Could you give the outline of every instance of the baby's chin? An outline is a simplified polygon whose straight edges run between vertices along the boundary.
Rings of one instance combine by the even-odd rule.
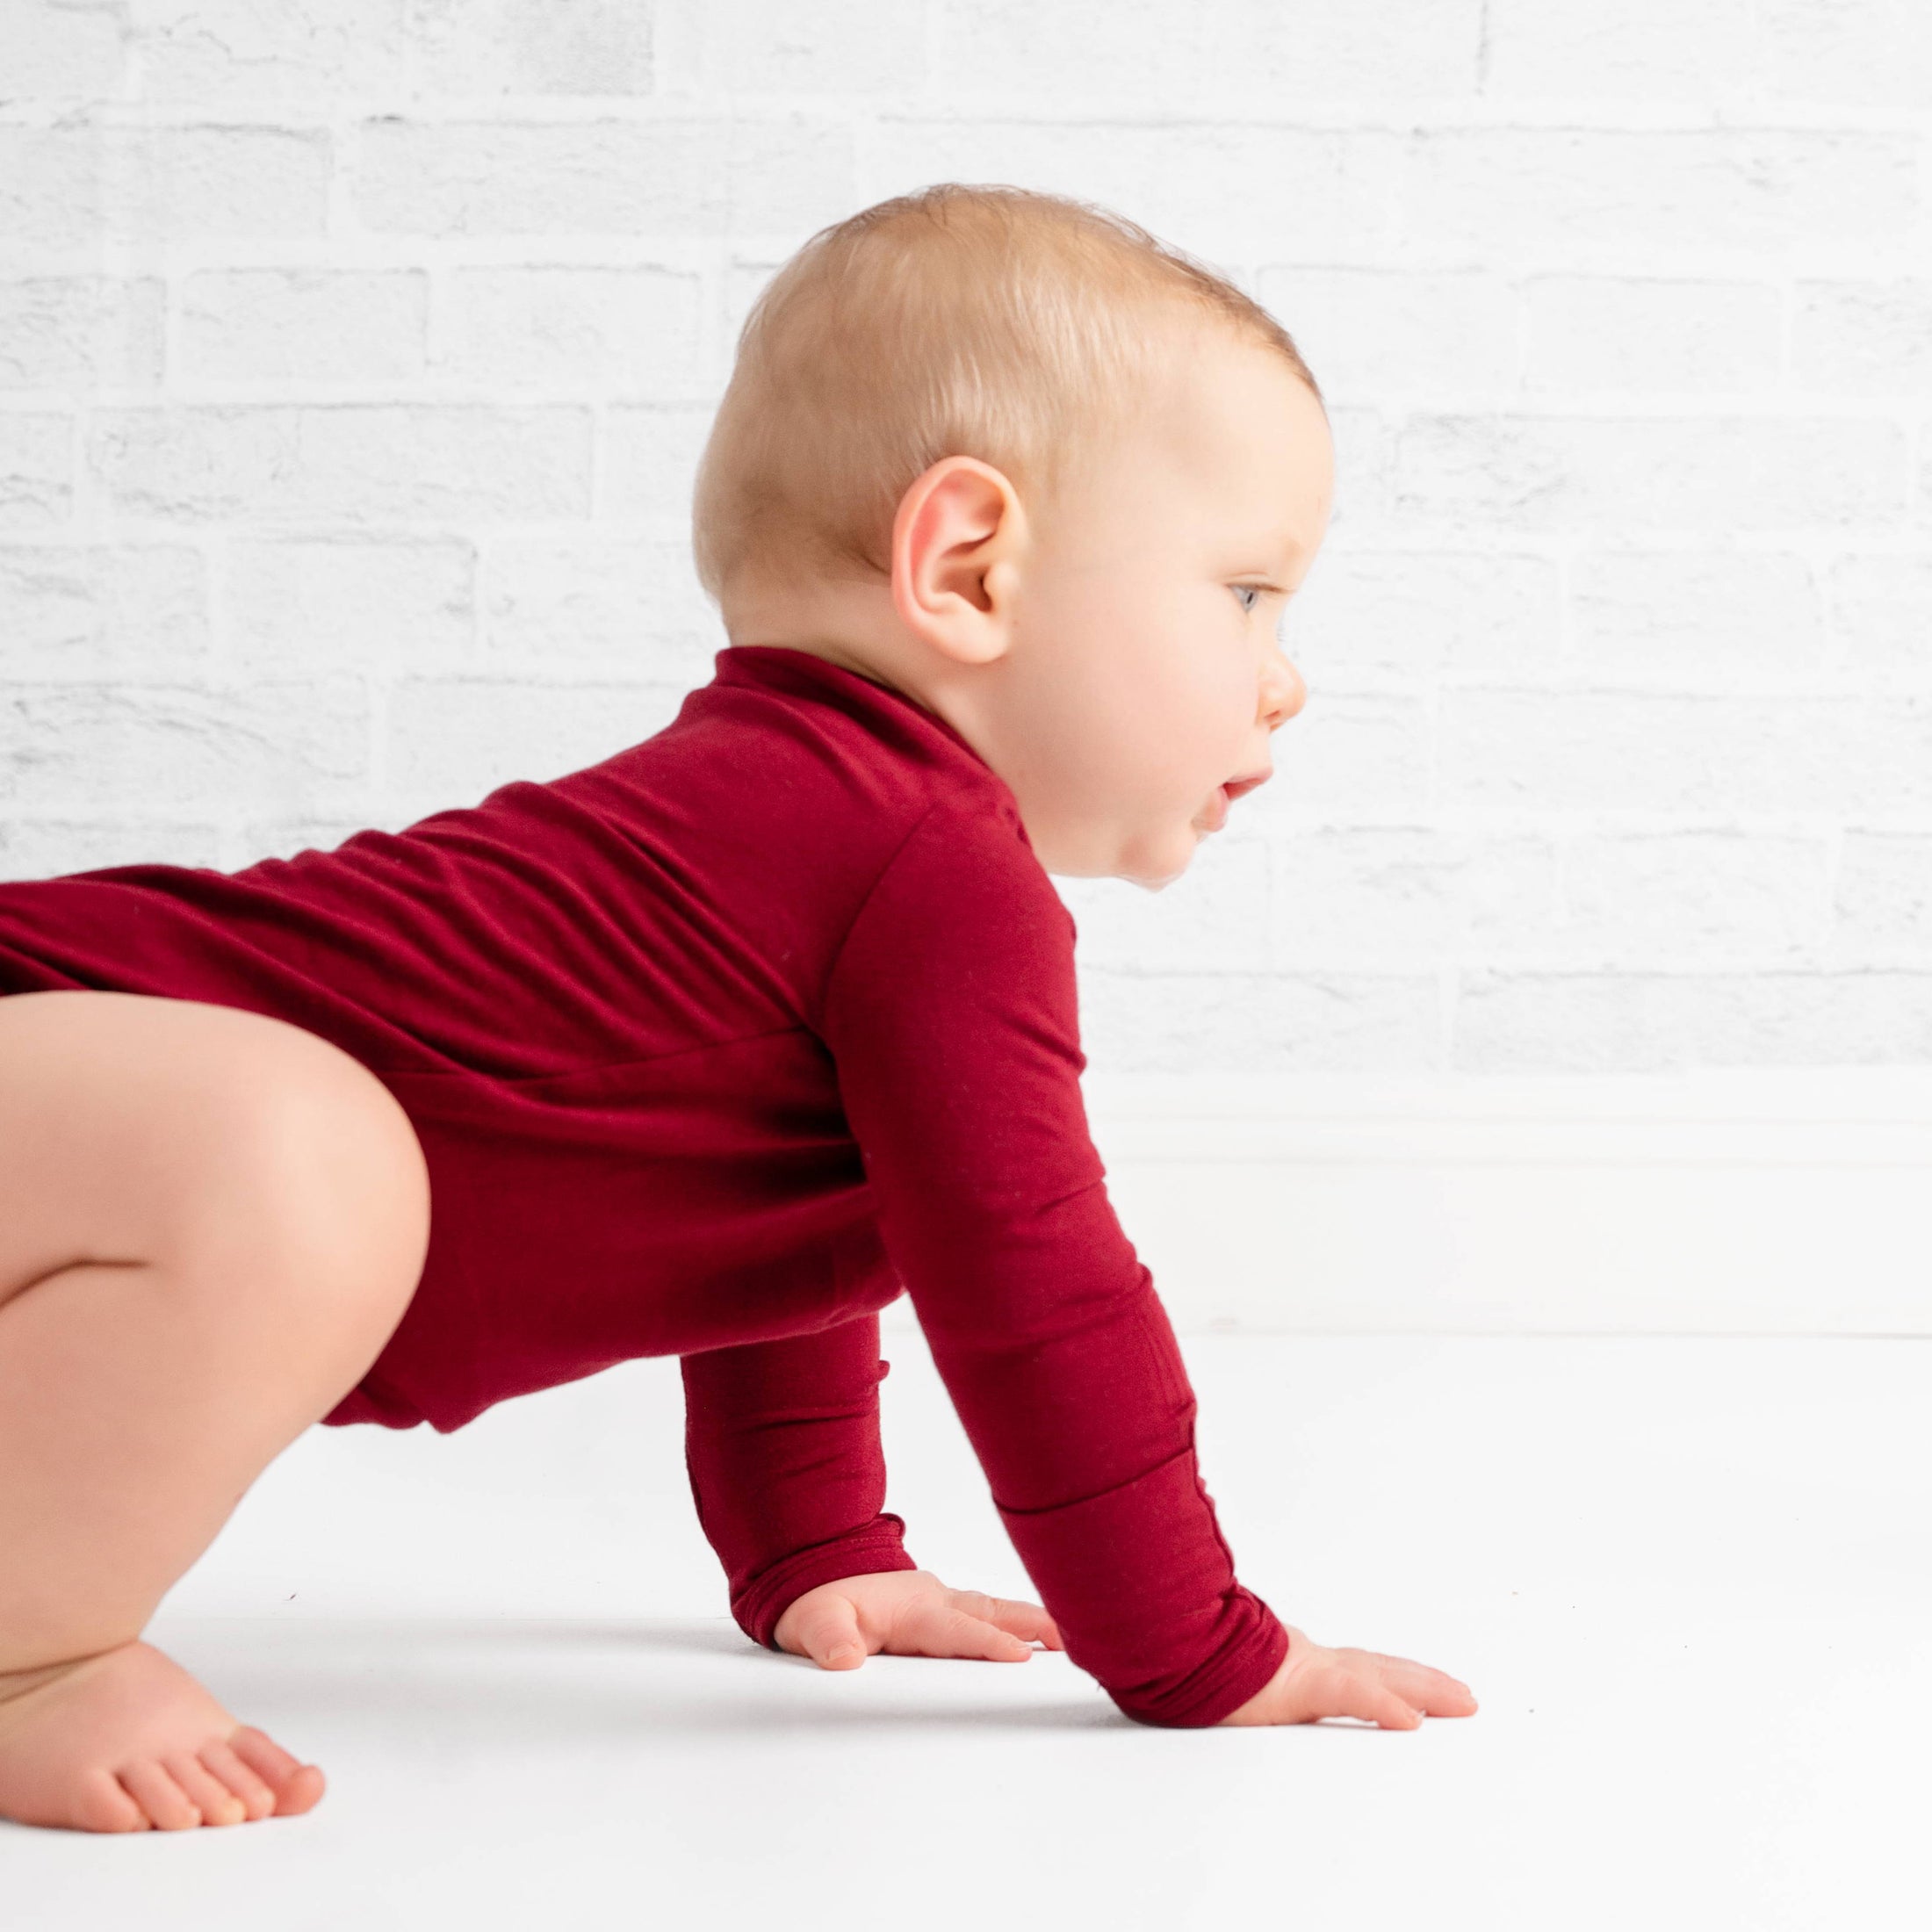
[[[1179,837],[1162,841],[1158,847],[1143,846],[1123,859],[1114,876],[1149,891],[1159,892],[1178,881],[1186,872],[1205,834],[1203,828],[1191,824]]]

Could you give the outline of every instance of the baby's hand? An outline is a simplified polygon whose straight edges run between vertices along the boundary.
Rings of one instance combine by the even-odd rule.
[[[1050,1649],[1064,1648],[1055,1624],[1042,1607],[1029,1603],[997,1599],[978,1592],[948,1589],[930,1571],[871,1572],[817,1586],[789,1604],[772,1633],[779,1647],[833,1670],[857,1668],[872,1653],[1026,1662],[1035,1638]]]
[[[1467,1716],[1478,1707],[1467,1687],[1442,1672],[1409,1660],[1355,1648],[1329,1649],[1316,1644],[1294,1626],[1288,1626],[1290,1652],[1269,1683],[1219,1723],[1229,1726],[1270,1726],[1310,1722],[1324,1717],[1355,1717],[1390,1728],[1418,1728],[1424,1715]]]

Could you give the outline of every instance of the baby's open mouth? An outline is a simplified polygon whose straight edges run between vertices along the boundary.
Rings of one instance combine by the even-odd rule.
[[[1254,775],[1230,780],[1218,787],[1208,806],[1209,817],[1207,830],[1219,830],[1225,825],[1232,803],[1265,782],[1272,775],[1272,768]]]

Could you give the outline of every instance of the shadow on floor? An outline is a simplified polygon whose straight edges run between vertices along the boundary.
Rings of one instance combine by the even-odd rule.
[[[1059,1679],[1067,1692],[1059,1701],[963,1706],[956,1702],[959,1669],[1054,1669],[1042,1651],[1030,1663],[875,1655],[861,1671],[891,1671],[890,1688],[868,1680],[862,1705],[799,1702],[800,1679],[829,1676],[807,1660],[757,1647],[733,1626],[721,1620],[400,1618],[305,1620],[273,1626],[271,1636],[249,1619],[179,1618],[148,1634],[248,1722],[242,1706],[271,1702],[292,1719],[302,1706],[325,1705],[336,1719],[362,1708],[377,1728],[427,1721],[473,1744],[627,1736],[783,1731],[885,1734],[908,1726],[928,1731],[1141,1732],[1078,1673]],[[642,1683],[629,1668],[606,1675],[587,1667],[599,1652],[607,1659],[707,1659],[700,1684],[668,1680],[661,1661]],[[949,1697],[921,1697],[916,1671],[946,1666]]]

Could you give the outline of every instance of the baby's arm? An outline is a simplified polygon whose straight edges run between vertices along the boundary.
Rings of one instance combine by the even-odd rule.
[[[687,1460],[702,1525],[730,1576],[733,1615],[753,1640],[836,1670],[858,1667],[871,1652],[1025,1662],[1037,1640],[1050,1649],[1065,1648],[1055,1622],[1039,1604],[949,1588],[904,1551],[901,1518],[881,1510],[886,1480],[878,1427],[878,1323],[871,1315],[816,1334],[724,1348],[681,1359],[687,1396]],[[1289,1724],[1327,1715],[1352,1715],[1406,1726],[1410,1721],[1396,1691],[1434,1715],[1463,1714],[1475,1707],[1464,1686],[1405,1660],[1322,1649],[1295,1631],[1294,1653],[1265,1689],[1223,1723]]]
[[[753,1640],[836,1669],[856,1667],[872,1652],[1022,1661],[1033,1654],[1033,1639],[1062,1648],[1054,1623],[1041,1606],[949,1589],[933,1573],[917,1568],[902,1546],[903,1519],[882,1510],[886,1478],[878,1424],[877,1384],[884,1373],[876,1314],[818,1333],[724,1348],[681,1358],[687,1402],[686,1460],[702,1525],[729,1575],[732,1614]]]
[[[724,1347],[681,1358],[686,1404],[686,1463],[701,1526],[728,1575],[732,1615],[753,1640],[776,1649],[775,1625],[795,1599],[821,1584],[848,1577],[918,1569],[903,1546],[904,1519],[883,1510],[886,1474],[880,1439],[877,1385],[883,1376],[877,1316],[868,1315],[815,1333]]]
[[[1013,818],[937,804],[905,839],[867,895],[834,959],[814,1023],[835,1060],[845,1112],[863,1157],[884,1238],[1013,1543],[1076,1664],[1093,1675],[1127,1714],[1157,1725],[1212,1726],[1261,1692],[1287,1657],[1290,1639],[1266,1604],[1239,1582],[1197,1465],[1193,1388],[1152,1280],[1114,1215],[1083,1110],[1071,921]]]

